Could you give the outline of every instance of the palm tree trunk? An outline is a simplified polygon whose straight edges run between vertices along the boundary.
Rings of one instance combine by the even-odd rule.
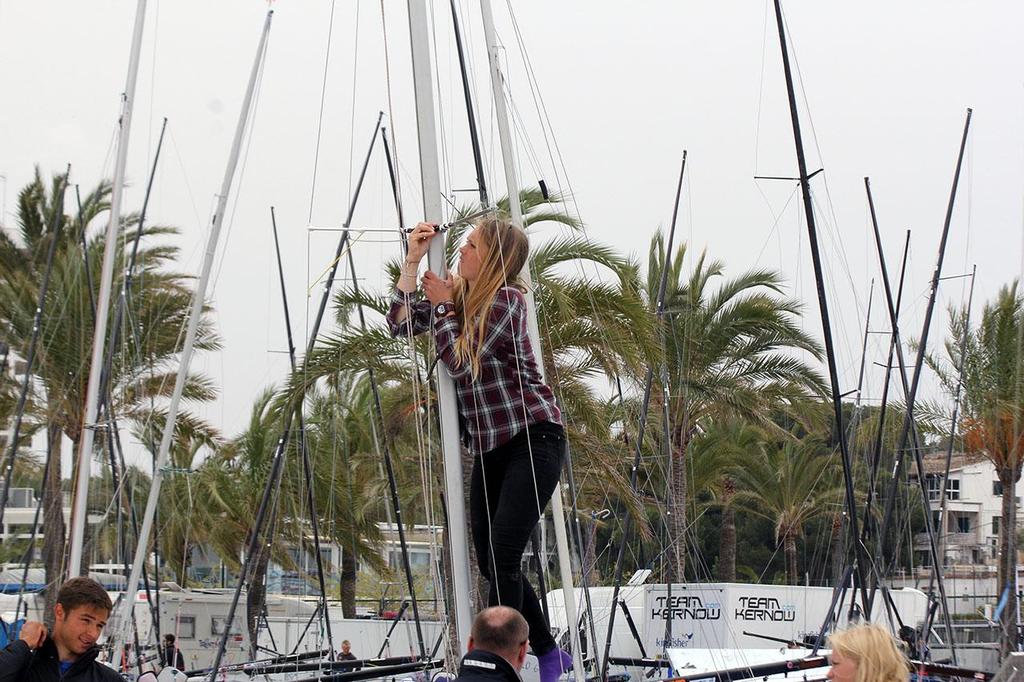
[[[95,548],[95,535],[89,531],[88,523],[85,524],[84,536],[82,546],[82,560],[79,572],[79,576],[88,576],[91,565],[95,559],[93,555]]]
[[[842,513],[837,513],[833,516],[832,523],[832,539],[831,543],[832,549],[831,563],[832,577],[832,585],[835,586],[839,584],[842,578],[846,568],[846,533],[844,532],[845,524],[845,519]]]
[[[43,483],[43,504],[44,530],[42,551],[47,587],[45,600],[44,621],[48,628],[53,629],[53,610],[56,603],[57,593],[62,583],[65,536],[65,527],[63,513],[63,496],[61,486],[61,453],[60,449],[62,432],[59,426],[51,422],[47,427],[47,457],[51,464],[48,468],[46,479]]]
[[[792,529],[787,529],[784,534],[784,551],[786,563],[787,579],[787,583],[791,585],[798,584],[797,556],[796,541],[796,532]]]
[[[185,542],[180,567],[179,582],[178,584],[184,587],[187,587],[189,583],[189,575],[191,567],[191,560],[193,545],[191,542]]]
[[[341,553],[340,572],[340,586],[342,610],[344,618],[356,618],[356,596],[357,564],[354,552],[347,548],[343,548]]]
[[[717,578],[723,582],[736,582],[736,526],[735,511],[731,503],[735,492],[735,483],[731,477],[726,476],[723,481],[722,518],[722,524],[720,538],[720,550],[717,568]]]
[[[258,627],[260,618],[266,598],[266,577],[270,559],[270,553],[269,548],[261,543],[251,564],[250,575],[246,597],[247,625],[250,642],[250,654],[255,657],[258,638]]]
[[[671,533],[669,558],[674,562],[675,573],[674,581],[685,582],[687,514],[687,501],[688,497],[686,455],[692,435],[691,430],[681,430],[677,431],[677,438],[672,449],[672,469],[670,477],[669,508],[671,519],[669,527]]]
[[[1001,621],[1000,658],[1005,658],[1011,651],[1016,651],[1017,641],[1017,628],[1018,604],[1016,580],[1017,555],[1016,542],[1016,502],[1015,498],[1016,484],[1021,474],[1021,466],[999,467],[999,477],[1002,487],[1002,521],[1000,525],[999,542],[1000,546],[998,566],[998,584],[1001,591],[1009,587],[1008,592],[1009,600],[1002,613]]]

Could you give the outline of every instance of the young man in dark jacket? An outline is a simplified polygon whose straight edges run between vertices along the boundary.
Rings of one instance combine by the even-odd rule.
[[[65,582],[58,593],[53,632],[49,633],[42,623],[31,621],[24,622],[18,639],[0,652],[0,682],[125,682],[120,674],[95,660],[99,650],[96,644],[113,608],[110,598],[100,585],[89,578],[77,577]]]
[[[184,657],[180,649],[177,648],[175,634],[168,633],[163,636],[163,646],[161,652],[161,662],[164,667],[173,667],[180,671],[185,671],[185,664]]]
[[[467,654],[463,657],[456,682],[521,682],[519,672],[524,662],[528,646],[529,625],[519,611],[506,606],[494,606],[481,611],[474,620],[467,648]]]

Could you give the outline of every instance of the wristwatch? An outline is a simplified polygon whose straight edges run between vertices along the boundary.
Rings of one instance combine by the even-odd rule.
[[[445,301],[436,305],[433,310],[435,318],[439,318],[444,317],[455,312],[455,304],[451,301]]]

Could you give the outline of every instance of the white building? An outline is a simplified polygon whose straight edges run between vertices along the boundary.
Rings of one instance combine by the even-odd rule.
[[[947,566],[955,572],[957,566],[966,567],[991,566],[994,572],[999,532],[1002,521],[1002,490],[994,465],[983,456],[954,453],[951,460],[948,478],[944,478],[946,463],[946,452],[926,454],[924,458],[928,496],[932,508],[934,528],[939,529],[941,492],[944,486],[946,492],[945,517],[941,523],[940,545]],[[920,565],[930,565],[928,540],[925,533],[914,537],[914,551]],[[1024,485],[1024,481],[1017,483],[1015,492],[1019,508]]]
[[[9,494],[3,518],[3,524],[0,528],[0,544],[21,540],[23,541],[31,539],[39,501],[35,490],[31,488],[16,488],[12,487]],[[42,513],[40,511],[35,527],[36,549],[32,561],[41,561],[41,550],[45,529]],[[64,493],[62,509],[66,526],[70,523],[71,510],[69,493]],[[91,528],[103,520],[102,514],[90,513],[87,518],[87,523]]]
[[[268,568],[267,592],[297,595],[312,595],[317,593],[311,577],[316,575],[316,556],[306,548],[290,546],[285,550],[298,570],[288,570],[272,560]],[[414,573],[431,577],[431,584],[440,578],[437,565],[442,555],[443,527],[417,524],[404,528],[410,566]],[[226,587],[234,584],[235,576],[230,574],[213,547],[202,546],[193,548],[190,566],[190,578],[208,587]],[[380,557],[398,577],[396,587],[399,592],[404,591],[403,565],[397,524],[378,522],[377,526],[381,536]],[[340,570],[342,553],[347,550],[338,544],[324,541],[320,548],[323,565],[328,572],[335,576]],[[357,571],[367,570],[366,566],[357,561]],[[310,535],[306,541],[313,541]]]

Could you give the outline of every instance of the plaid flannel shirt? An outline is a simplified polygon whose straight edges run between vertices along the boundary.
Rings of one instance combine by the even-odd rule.
[[[562,425],[561,414],[551,389],[542,381],[527,332],[526,302],[523,293],[515,287],[505,287],[499,290],[489,313],[485,336],[481,349],[479,375],[474,382],[470,366],[457,361],[454,347],[459,334],[458,316],[434,319],[432,304],[417,293],[406,294],[396,289],[391,298],[391,305],[386,317],[392,336],[416,335],[432,329],[438,356],[454,379],[458,402],[462,440],[476,457],[501,445],[530,425],[546,421]],[[396,322],[397,315],[408,300],[409,312],[401,323]]]

